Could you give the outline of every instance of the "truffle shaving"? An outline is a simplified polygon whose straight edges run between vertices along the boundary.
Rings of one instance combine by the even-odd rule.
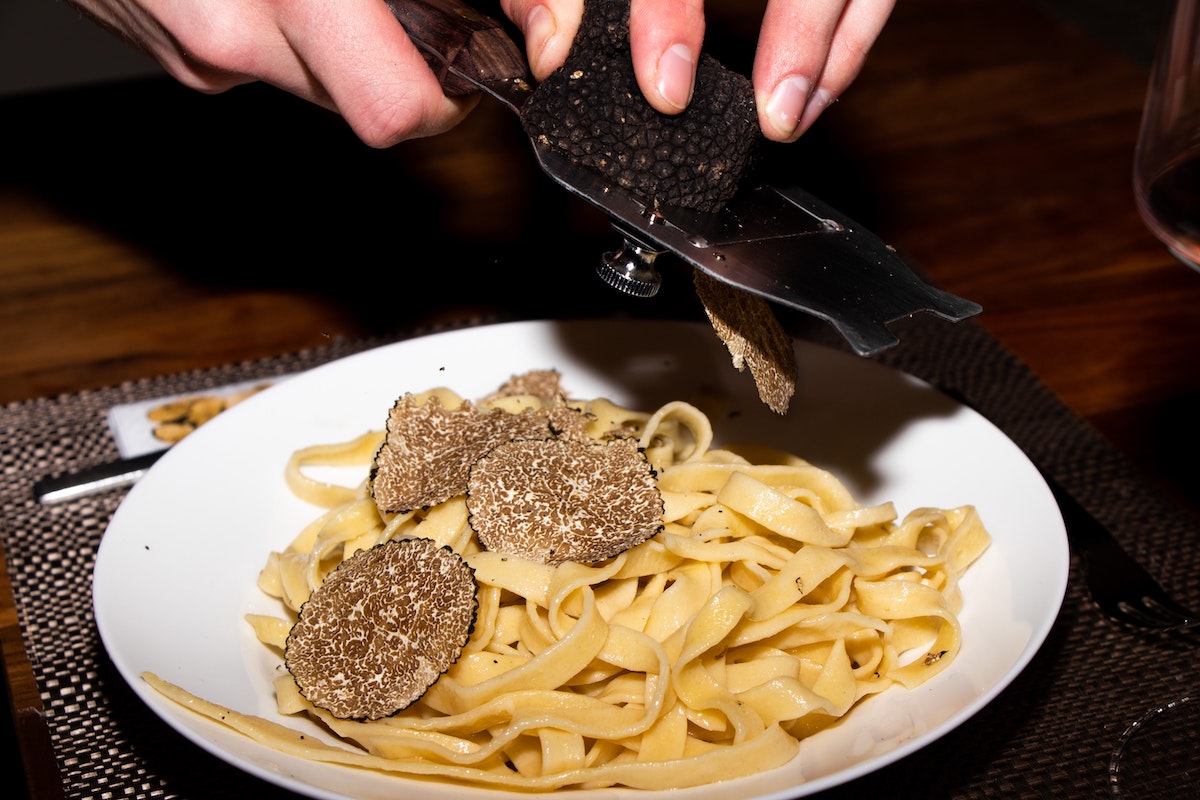
[[[566,440],[516,441],[498,446],[477,462],[470,472],[467,501],[471,524],[481,544],[489,550],[503,552],[555,566],[567,561],[590,563],[610,558],[654,536],[662,527],[663,502],[654,471],[633,439],[615,439],[598,445]]]
[[[370,491],[379,509],[386,513],[400,513],[433,506],[465,492],[470,467],[480,457],[498,444],[516,439],[544,439],[558,437],[585,438],[586,415],[564,405],[523,409],[519,414],[500,409],[482,409],[468,400],[455,409],[446,409],[436,397],[420,404],[411,393],[399,398],[389,413],[386,436],[375,457],[369,476]]]
[[[484,402],[499,398],[526,395],[536,397],[548,403],[565,403],[566,395],[561,384],[561,374],[556,370],[531,370],[525,373],[514,376],[486,398]]]
[[[786,414],[795,390],[798,370],[792,341],[762,298],[728,285],[697,269],[694,273],[695,288],[714,330],[730,352],[734,366],[741,372],[748,366],[757,387],[760,399],[776,413]]]
[[[415,702],[460,656],[474,626],[478,605],[474,573],[457,553],[428,539],[391,540],[355,554],[332,571],[301,608],[298,619],[286,641],[285,662],[305,699],[340,719],[368,720],[387,717]]]

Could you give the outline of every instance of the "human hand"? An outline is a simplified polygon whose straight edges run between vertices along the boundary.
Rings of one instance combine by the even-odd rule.
[[[218,93],[248,82],[264,81],[341,114],[362,141],[377,148],[446,131],[462,120],[478,100],[478,96],[447,98],[421,55],[383,2],[376,0],[262,0],[252,4],[219,0],[193,4],[176,0],[70,0],[87,13],[152,55],[174,79],[201,92]],[[763,134],[777,141],[794,141],[854,80],[893,7],[895,0],[768,0],[752,76]],[[703,0],[631,0],[631,49],[639,84],[651,105],[663,113],[678,113],[690,102],[696,64],[704,34]],[[579,25],[584,0],[500,0],[504,12],[522,29],[534,77],[543,78],[564,62]]]
[[[794,141],[848,88],[860,71],[871,48],[890,15],[896,0],[767,0],[752,75],[761,129],[767,138],[782,142]],[[630,15],[630,44],[638,82],[649,103],[660,112],[671,114],[684,110],[691,98],[696,66],[705,30],[703,0],[632,0]],[[500,0],[506,15],[522,29],[534,78],[542,79],[564,62],[579,25],[584,0]]]
[[[448,99],[421,55],[382,0],[260,0],[252,3],[224,0],[70,0],[84,11],[151,54],[175,80],[204,93],[218,93],[251,81],[264,81],[341,114],[363,142],[375,147],[387,147],[403,140],[441,133],[457,124],[477,102],[478,96]]]

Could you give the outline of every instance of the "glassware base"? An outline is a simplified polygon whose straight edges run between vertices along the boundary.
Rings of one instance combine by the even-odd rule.
[[[1150,231],[1165,244],[1173,255],[1192,269],[1200,271],[1200,149],[1186,153],[1150,180],[1143,182],[1139,175],[1135,180],[1138,189],[1135,193],[1140,214]]]
[[[1112,755],[1109,768],[1109,783],[1111,796],[1120,800],[1137,800],[1187,798],[1200,797],[1200,697],[1187,695],[1152,709],[1131,725],[1123,734]]]
[[[1200,272],[1200,261],[1194,259],[1174,249],[1169,248],[1169,250],[1173,256],[1182,263],[1193,270]]]

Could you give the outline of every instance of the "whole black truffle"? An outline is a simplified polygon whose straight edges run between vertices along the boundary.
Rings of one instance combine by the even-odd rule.
[[[719,210],[735,195],[743,176],[751,166],[761,138],[751,81],[744,76],[726,68],[706,52],[700,56],[693,100],[685,111],[675,116],[660,113],[647,103],[636,82],[629,45],[629,0],[586,0],[580,29],[565,64],[537,87],[521,114],[525,131],[537,142],[606,177],[653,206],[677,206],[708,212]]]

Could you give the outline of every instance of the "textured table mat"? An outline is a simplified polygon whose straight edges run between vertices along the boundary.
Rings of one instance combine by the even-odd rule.
[[[384,342],[358,341],[215,369],[148,379],[90,392],[23,402],[0,408],[0,529],[26,646],[37,679],[66,797],[131,798],[288,797],[288,793],[251,777],[196,748],[163,723],[138,700],[109,663],[94,626],[90,592],[92,568],[102,533],[125,492],[118,491],[51,506],[37,504],[31,486],[40,476],[116,458],[117,452],[105,425],[105,413],[112,405],[302,370]],[[1128,631],[1105,619],[1086,596],[1077,559],[1073,555],[1068,593],[1052,633],[1030,666],[991,704],[951,733],[916,754],[823,796],[913,798],[1107,797],[1109,756],[1123,731],[1147,710],[1184,693],[1200,691],[1199,639],[1180,640]],[[975,324],[917,318],[906,324],[901,345],[880,359],[967,399],[1113,529],[1127,549],[1185,603],[1200,608],[1200,525],[1150,487],[1095,430],[1068,410],[1029,369]],[[817,330],[810,337],[838,347],[827,334]]]

